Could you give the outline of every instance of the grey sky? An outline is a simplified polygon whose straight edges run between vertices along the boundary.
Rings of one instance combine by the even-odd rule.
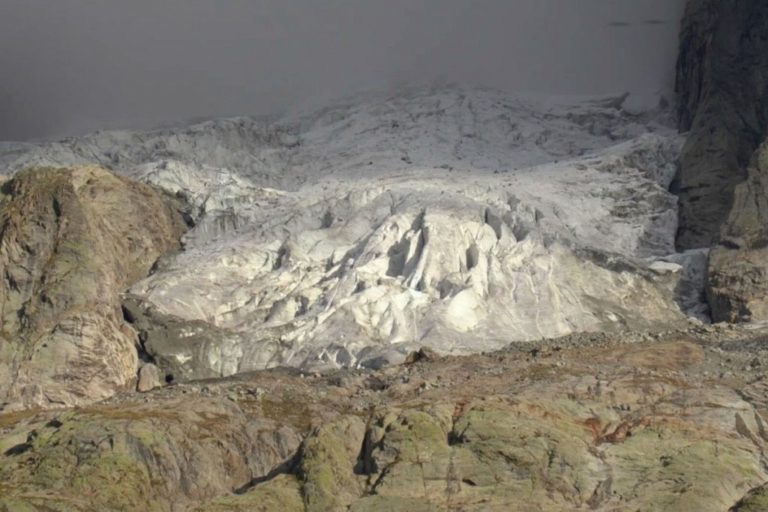
[[[105,128],[140,127],[199,116],[272,113],[312,98],[344,95],[361,89],[381,89],[412,82],[448,81],[489,86],[501,89],[555,93],[596,94],[630,91],[648,93],[671,87],[679,21],[685,0],[0,0],[0,141],[69,134]]]

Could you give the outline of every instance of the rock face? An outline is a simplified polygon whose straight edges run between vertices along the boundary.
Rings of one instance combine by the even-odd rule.
[[[685,321],[681,305],[696,308],[698,279],[688,263],[701,258],[673,255],[677,221],[676,198],[668,192],[682,140],[665,122],[664,112],[632,113],[622,108],[622,99],[547,99],[451,87],[410,91],[395,96],[364,98],[267,123],[246,118],[212,121],[192,126],[144,133],[110,132],[53,143],[6,145],[0,160],[9,172],[31,163],[95,160],[122,173],[180,195],[192,205],[195,227],[184,236],[182,253],[160,260],[153,275],[131,287],[129,309],[148,353],[166,373],[178,380],[215,377],[282,365],[319,369],[358,365],[377,366],[423,346],[455,354],[497,349],[511,341],[540,339],[580,331],[617,330]]]
[[[136,333],[123,321],[118,294],[132,283],[144,277],[159,255],[176,248],[184,226],[174,201],[146,185],[129,181],[94,166],[62,169],[42,168],[22,171],[3,183],[0,192],[0,400],[13,407],[68,406],[107,397],[135,382],[137,366]]]
[[[765,184],[768,165],[764,143],[768,127],[768,4],[743,0],[692,0],[688,4],[683,26],[678,67],[679,119],[681,129],[690,131],[682,153],[680,171],[672,187],[680,195],[680,227],[677,245],[682,248],[714,246],[710,253],[707,275],[706,293],[713,321],[742,322],[768,320],[768,282],[765,220],[768,215]]]
[[[768,145],[762,145],[748,171],[748,179],[736,187],[733,209],[722,231],[720,244],[711,251],[707,284],[707,295],[711,305],[713,320],[735,322],[768,320]]]
[[[737,185],[747,179],[746,169],[755,150],[764,140],[768,129],[768,35],[768,3],[750,0],[689,0],[684,18],[677,72],[677,91],[679,95],[679,124],[683,131],[690,131],[682,153],[680,171],[673,187],[680,197],[680,228],[677,244],[682,249],[711,246],[719,240],[720,230],[734,204],[734,192]]]
[[[199,397],[193,401],[165,400],[162,410],[155,405],[135,404],[128,409],[116,406],[89,410],[83,414],[65,412],[52,420],[39,425],[26,441],[14,446],[2,446],[5,458],[0,464],[0,473],[6,479],[16,472],[14,464],[32,454],[34,442],[41,448],[39,454],[45,461],[39,471],[22,475],[11,484],[8,480],[0,485],[0,510],[6,511],[55,509],[83,511],[100,510],[145,510],[152,511],[189,510],[189,505],[202,502],[249,482],[251,475],[265,475],[291,457],[302,441],[295,428],[280,425],[273,420],[245,415],[236,404],[226,400]],[[26,491],[45,487],[45,491],[36,497],[24,496]],[[20,492],[11,491],[15,486]]]
[[[325,376],[300,376],[285,370],[253,373],[230,379],[172,386],[70,411],[0,415],[0,511],[48,510],[256,511],[482,511],[665,510],[707,512],[764,510],[766,427],[765,331],[711,328],[633,335],[584,335],[520,345],[482,356],[409,358],[415,362],[374,372],[344,370]]]

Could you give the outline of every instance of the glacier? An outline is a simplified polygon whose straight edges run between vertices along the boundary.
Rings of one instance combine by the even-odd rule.
[[[401,361],[408,352],[426,346],[444,353],[461,354],[494,350],[511,343],[556,337],[574,332],[656,328],[705,319],[706,309],[700,300],[706,251],[675,252],[677,198],[669,192],[683,141],[663,109],[639,111],[622,107],[626,97],[582,98],[508,94],[486,89],[443,86],[353,97],[329,107],[271,118],[237,117],[147,131],[109,131],[55,141],[0,143],[0,169],[11,174],[26,167],[96,164],[160,188],[187,201],[190,228],[183,238],[183,251],[160,258],[151,274],[125,292],[126,303],[147,355],[179,379],[207,378],[285,365],[317,371],[344,366],[376,367]]]

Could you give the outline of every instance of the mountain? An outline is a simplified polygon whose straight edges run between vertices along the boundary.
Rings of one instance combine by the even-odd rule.
[[[316,370],[362,365],[370,368],[401,361],[408,352],[426,346],[445,353],[464,354],[498,349],[512,342],[555,337],[575,332],[636,329],[684,324],[687,315],[701,315],[702,267],[706,252],[674,253],[678,202],[667,190],[674,177],[682,138],[668,125],[666,112],[631,112],[621,107],[625,98],[558,98],[508,95],[488,90],[447,87],[409,90],[396,95],[359,97],[332,107],[275,120],[234,118],[148,132],[100,132],[78,139],[30,144],[5,144],[0,159],[8,174],[31,165],[68,166],[95,163],[184,199],[192,227],[182,238],[183,251],[162,257],[149,277],[132,285],[124,301],[126,316],[139,332],[145,358],[160,366],[168,379],[183,380],[221,376],[284,365]]]

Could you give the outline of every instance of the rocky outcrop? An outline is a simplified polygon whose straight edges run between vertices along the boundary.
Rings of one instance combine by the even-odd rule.
[[[748,171],[748,179],[737,186],[732,211],[722,231],[720,244],[711,251],[707,282],[707,293],[714,321],[724,321],[735,322],[755,320],[768,320],[768,144],[764,144],[758,151]]]
[[[154,362],[153,366],[158,372],[162,382],[178,382],[188,380],[213,378],[233,374],[239,371],[239,360],[242,355],[244,342],[238,334],[225,329],[218,328],[203,320],[187,320],[171,315],[166,315],[134,296],[127,294],[123,297],[122,305],[125,318],[134,330],[138,333],[142,354],[145,358]],[[195,297],[187,297],[192,301]]]
[[[768,232],[765,227],[768,216],[768,159],[764,143],[768,129],[768,3],[743,0],[691,0],[688,4],[682,30],[677,81],[680,129],[690,131],[681,156],[680,170],[672,189],[680,195],[680,223],[677,245],[682,248],[711,246],[707,275],[706,293],[713,321],[743,322],[768,319],[768,263]]]
[[[760,487],[768,479],[763,456],[768,445],[765,416],[768,384],[762,368],[768,361],[762,340],[767,332],[710,327],[654,334],[588,335],[514,346],[499,352],[465,357],[413,356],[407,364],[374,372],[344,370],[327,375],[302,375],[287,370],[258,372],[229,379],[177,385],[64,412],[0,414],[0,510],[297,511],[494,510],[545,511],[686,510],[708,512],[760,510],[765,497]]]
[[[737,185],[747,178],[746,170],[755,149],[764,141],[768,127],[768,3],[750,0],[690,0],[687,6],[682,28],[676,87],[679,97],[679,122],[681,130],[690,132],[681,156],[680,167],[673,189],[680,197],[680,223],[677,244],[682,249],[710,246],[718,240],[721,228],[734,204],[734,192]]]
[[[0,399],[6,407],[65,406],[84,403],[109,396],[132,385],[136,380],[137,356],[135,332],[124,322],[118,295],[132,283],[145,276],[160,255],[178,247],[178,241],[185,227],[176,201],[148,186],[119,177],[97,167],[75,168],[42,168],[23,171],[2,184],[0,191]]]
[[[279,425],[274,419],[246,416],[234,402],[198,396],[194,401],[180,400],[164,401],[163,406],[137,403],[128,407],[112,406],[87,409],[82,413],[66,412],[38,425],[16,444],[16,438],[7,437],[0,444],[0,474],[5,482],[0,483],[0,511],[60,509],[78,511],[109,510],[150,510],[154,511],[189,510],[191,505],[231,491],[249,481],[252,475],[265,475],[292,457],[302,440],[294,428]],[[19,473],[17,464],[31,456],[44,461],[38,471]]]
[[[767,485],[763,485],[751,491],[731,509],[729,509],[729,512],[760,512],[768,510],[768,483]]]

